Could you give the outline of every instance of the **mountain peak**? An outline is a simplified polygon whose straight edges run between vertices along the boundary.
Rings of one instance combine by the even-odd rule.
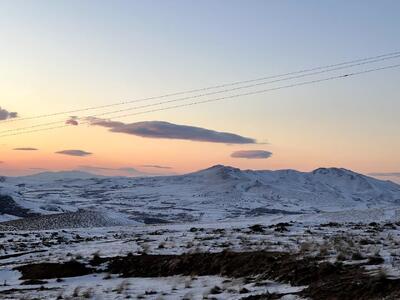
[[[318,168],[313,171],[312,170],[312,174],[318,174],[325,175],[329,175],[329,174],[341,176],[342,175],[361,175],[350,170],[343,168],[331,167],[329,168],[323,167],[319,168]]]
[[[191,174],[198,175],[208,177],[217,177],[225,180],[231,178],[237,177],[242,171],[238,168],[236,168],[219,164],[220,165],[215,165],[209,168],[198,171]]]
[[[211,167],[204,170],[204,171],[211,170],[228,170],[241,171],[239,170],[241,169],[230,166],[227,166],[220,164],[216,164],[218,165],[215,165]]]

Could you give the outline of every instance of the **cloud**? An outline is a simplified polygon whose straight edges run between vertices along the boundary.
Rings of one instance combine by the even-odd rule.
[[[37,148],[27,147],[22,147],[18,148],[14,148],[13,150],[18,151],[38,151],[38,150]]]
[[[268,151],[260,150],[244,150],[240,151],[232,152],[231,157],[236,158],[256,159],[266,159],[272,156],[272,153]]]
[[[168,166],[152,165],[142,165],[139,167],[149,168],[164,169],[172,169],[172,168]]]
[[[79,125],[78,118],[77,116],[72,116],[64,123],[67,125],[77,126]]]
[[[59,154],[60,154],[72,156],[77,156],[82,157],[91,155],[92,153],[81,150],[64,150],[60,151],[54,153]]]
[[[122,133],[143,137],[150,138],[175,139],[196,141],[217,143],[234,144],[255,144],[257,140],[250,138],[241,136],[236,134],[224,132],[220,132],[204,128],[191,126],[174,124],[161,121],[149,121],[133,123],[125,123],[90,117],[88,119],[91,125],[109,128],[109,131],[113,132]]]
[[[379,172],[377,173],[369,173],[368,175],[372,176],[381,177],[400,177],[400,172],[390,172],[384,173],[386,172],[379,173]]]
[[[10,112],[5,109],[4,109],[0,107],[0,120],[4,120],[9,119],[16,118],[18,117],[18,113],[16,112]]]

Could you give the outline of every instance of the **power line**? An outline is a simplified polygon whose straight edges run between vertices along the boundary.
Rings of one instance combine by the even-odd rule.
[[[90,117],[100,117],[122,112],[130,111],[135,110],[172,103],[179,102],[191,99],[195,99],[203,97],[235,91],[245,89],[253,88],[258,86],[290,80],[321,74],[340,70],[368,64],[373,63],[380,62],[385,60],[399,58],[400,54],[395,56],[381,58],[342,66],[334,68],[325,69],[320,71],[312,72],[274,80],[270,81],[260,82],[248,85],[211,92],[189,96],[179,98],[170,100],[162,101],[155,103],[149,104],[118,110],[100,113],[99,114],[83,117],[77,117],[76,120],[84,119]],[[23,131],[29,129],[42,127],[65,123],[65,119],[60,121],[55,121],[34,125],[23,127],[16,128],[0,131],[0,135],[3,133],[18,131]]]
[[[17,122],[15,121],[29,120],[50,117],[60,115],[71,114],[80,112],[106,108],[140,102],[147,101],[181,95],[191,93],[201,92],[204,91],[232,86],[271,79],[304,73],[311,72],[323,69],[336,67],[354,63],[362,62],[377,59],[383,58],[387,57],[389,60],[391,56],[396,56],[400,55],[400,51],[393,52],[384,54],[370,57],[352,60],[330,65],[315,67],[277,75],[262,77],[254,79],[233,82],[224,84],[211,86],[203,88],[189,90],[171,93],[158,96],[144,98],[132,100],[125,101],[109,104],[98,106],[94,106],[78,109],[58,112],[27,117],[17,118],[4,120],[0,122],[0,123]]]
[[[399,68],[400,64],[396,64],[378,68],[371,69],[329,77],[308,81],[267,89],[238,94],[211,99],[183,104],[161,108],[154,109],[135,113],[116,116],[114,119],[124,118],[130,116],[168,110],[185,107],[214,102],[230,99],[259,94],[289,88],[313,84],[333,80],[338,79],[342,79],[364,74],[391,69]],[[63,125],[61,126],[51,127],[28,131],[21,132],[12,134],[0,135],[0,137],[5,137],[50,130],[67,127],[71,125]],[[89,124],[96,125],[96,123],[88,121],[81,124]]]
[[[273,88],[261,90],[245,93],[227,96],[206,100],[177,105],[164,108],[156,109],[130,114],[121,115],[113,117],[113,119],[117,119],[131,116],[136,115],[149,113],[153,112],[173,109],[177,108],[190,106],[208,103],[215,102],[223,100],[231,99],[259,94],[274,91],[300,86],[308,85],[327,81],[336,79],[352,77],[358,75],[379,71],[397,68],[399,68],[400,64],[395,64],[397,65],[392,65],[378,68],[370,69],[362,71],[345,74],[319,79],[297,83],[292,84]],[[91,122],[87,122],[88,124],[92,124]]]

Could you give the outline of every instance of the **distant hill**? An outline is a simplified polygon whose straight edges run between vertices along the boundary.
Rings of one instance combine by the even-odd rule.
[[[74,171],[67,171],[49,172],[51,171],[45,172],[41,172],[36,174],[18,177],[20,179],[29,181],[30,180],[34,180],[49,181],[54,180],[75,179],[84,179],[100,177],[104,177],[105,176],[95,174],[93,173],[81,171],[77,171],[73,170]]]
[[[81,171],[61,172],[48,172],[17,178],[6,178],[5,182],[0,182],[0,193],[11,196],[20,209],[27,209],[26,213],[45,215],[57,213],[73,212],[82,209],[90,211],[100,208],[107,212],[121,214],[132,220],[143,223],[187,222],[224,220],[234,218],[247,218],[274,214],[285,215],[314,214],[331,212],[362,211],[373,209],[389,209],[391,216],[400,215],[400,185],[387,181],[383,181],[342,168],[320,168],[310,172],[301,172],[294,170],[261,171],[243,170],[227,166],[219,165],[207,169],[185,175],[157,177],[104,177]]]

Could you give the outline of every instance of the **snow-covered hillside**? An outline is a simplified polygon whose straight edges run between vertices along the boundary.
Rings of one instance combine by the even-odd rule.
[[[14,178],[6,178],[0,185],[0,194],[12,196],[14,210],[4,208],[10,205],[0,199],[0,220],[4,221],[24,217],[27,213],[44,215],[76,211],[80,209],[101,211],[119,215],[137,222],[150,223],[214,221],[232,218],[246,218],[269,214],[293,215],[331,212],[370,210],[388,208],[400,209],[400,186],[392,182],[379,180],[344,169],[334,168],[322,168],[309,172],[301,172],[293,170],[263,171],[242,170],[220,165],[190,174],[176,176],[136,178],[122,177],[97,177],[84,173],[69,173],[64,176],[60,174],[53,176],[49,173],[43,175]]]

